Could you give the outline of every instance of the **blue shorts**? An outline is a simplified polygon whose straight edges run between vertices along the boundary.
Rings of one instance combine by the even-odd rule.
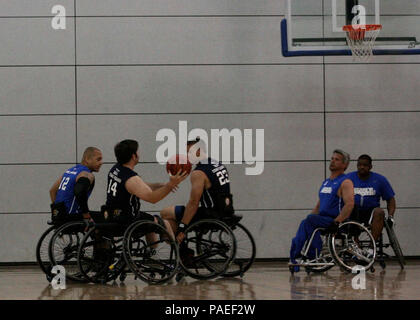
[[[190,224],[202,219],[211,218],[206,212],[206,209],[202,207],[199,207],[196,212],[189,224]],[[184,214],[185,208],[185,206],[181,205],[177,206],[175,206],[175,213],[176,221],[179,222],[182,220]]]

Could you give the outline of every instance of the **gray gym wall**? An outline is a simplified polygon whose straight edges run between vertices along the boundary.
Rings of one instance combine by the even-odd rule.
[[[0,262],[18,262],[35,261],[35,245],[49,218],[49,188],[64,170],[79,161],[85,147],[93,145],[102,149],[106,163],[96,177],[97,183],[89,204],[92,209],[98,209],[105,199],[106,175],[114,160],[113,145],[120,140],[131,137],[140,141],[142,163],[136,169],[146,181],[167,181],[165,168],[155,163],[156,133],[161,128],[177,129],[179,120],[187,120],[189,128],[265,129],[265,172],[259,176],[245,176],[245,165],[229,165],[236,210],[256,238],[259,258],[283,258],[288,256],[290,242],[300,222],[316,204],[318,187],[328,172],[328,160],[334,147],[349,151],[353,159],[364,152],[374,157],[374,170],[387,176],[397,194],[397,231],[405,255],[420,255],[417,233],[420,227],[418,184],[420,177],[420,56],[378,56],[369,64],[354,64],[351,57],[315,57],[285,58],[281,55],[280,22],[285,12],[285,0],[0,0],[0,177]],[[184,182],[177,194],[172,194],[156,205],[143,204],[143,209],[157,211],[171,204],[184,204],[188,198],[189,182]],[[54,30],[51,26],[51,8],[58,3],[67,9],[67,30]],[[348,171],[356,169],[353,161]],[[387,6],[399,1],[386,1]]]

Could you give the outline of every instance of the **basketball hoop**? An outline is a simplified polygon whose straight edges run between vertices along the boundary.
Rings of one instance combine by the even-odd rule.
[[[373,54],[373,48],[377,37],[382,29],[382,25],[378,25],[349,25],[343,26],[343,31],[345,31],[348,45],[352,51],[352,55],[357,59],[363,61],[368,61]]]

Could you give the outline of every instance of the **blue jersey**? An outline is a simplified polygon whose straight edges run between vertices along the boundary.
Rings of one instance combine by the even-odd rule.
[[[62,202],[64,203],[69,214],[74,214],[79,213],[80,207],[76,200],[74,193],[74,187],[76,183],[76,178],[80,173],[86,171],[91,173],[90,169],[83,165],[79,164],[69,169],[62,175],[62,179],[59,186],[55,201],[54,203],[58,203]],[[93,184],[90,190],[88,195],[89,197],[93,188]]]
[[[199,162],[194,170],[203,171],[211,182],[211,186],[209,189],[205,189],[200,200],[201,207],[209,208],[213,208],[217,207],[218,194],[230,194],[230,184],[229,175],[224,165],[218,161],[208,158],[207,163],[203,163]]]
[[[344,174],[341,175],[331,180],[329,178],[325,180],[319,190],[319,197],[320,203],[319,214],[325,216],[329,216],[335,219],[339,214],[341,210],[344,205],[343,200],[337,194],[338,191],[342,183],[348,177]]]
[[[395,194],[390,184],[387,179],[383,176],[379,174],[374,172],[370,172],[368,179],[364,180],[360,179],[358,175],[357,171],[348,174],[347,177],[353,181],[354,186],[355,202],[355,206],[363,208],[373,208],[380,207],[380,200],[381,198],[386,201],[394,197]]]

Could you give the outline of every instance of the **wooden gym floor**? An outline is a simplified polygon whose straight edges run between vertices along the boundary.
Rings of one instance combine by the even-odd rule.
[[[414,260],[408,260],[405,270],[401,271],[398,265],[389,261],[384,271],[378,264],[375,273],[366,272],[366,289],[356,290],[352,288],[352,280],[355,274],[343,274],[337,266],[323,274],[306,274],[304,271],[291,276],[285,262],[268,263],[256,263],[245,275],[243,279],[237,278],[220,278],[208,281],[199,281],[189,278],[185,278],[178,283],[174,280],[164,285],[148,285],[129,274],[124,283],[117,282],[113,284],[101,285],[73,283],[67,281],[65,290],[54,290],[49,284],[40,269],[34,266],[16,267],[0,267],[0,300],[35,300],[39,299],[94,300],[146,299],[171,300],[239,300],[243,299],[252,300],[256,299],[269,300],[314,300],[337,299],[353,300],[357,299],[368,300],[394,300],[401,299],[420,300],[420,261]]]

